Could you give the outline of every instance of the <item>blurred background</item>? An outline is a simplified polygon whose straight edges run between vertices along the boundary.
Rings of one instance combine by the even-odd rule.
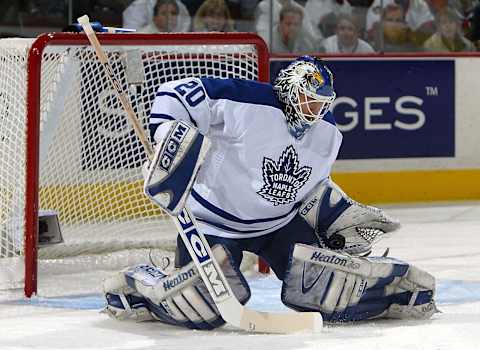
[[[2,37],[34,37],[44,32],[68,30],[68,26],[79,16],[85,14],[107,26],[122,26],[146,33],[167,32],[211,31],[218,32],[244,31],[257,33],[264,38],[273,54],[295,54],[303,52],[359,54],[390,52],[469,52],[478,50],[480,41],[479,19],[480,13],[480,4],[478,0],[263,0],[93,0],[0,0],[0,33]]]

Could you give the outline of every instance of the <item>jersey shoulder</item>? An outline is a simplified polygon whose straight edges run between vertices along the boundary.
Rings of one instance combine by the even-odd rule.
[[[271,84],[251,80],[233,79],[200,78],[201,81],[209,98],[214,100],[219,99],[224,99],[232,101],[253,104],[270,106],[275,108],[282,109],[282,107],[275,93]]]

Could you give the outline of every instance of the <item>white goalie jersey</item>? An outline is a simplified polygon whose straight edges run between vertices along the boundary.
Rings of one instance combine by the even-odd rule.
[[[200,170],[187,204],[195,215],[201,230],[206,234],[229,238],[247,238],[260,236],[274,231],[285,225],[295,216],[302,201],[317,184],[328,177],[342,141],[342,137],[330,112],[310,129],[300,140],[289,134],[282,107],[270,84],[234,79],[189,78],[163,84],[156,94],[150,117],[150,131],[153,140],[158,141],[159,135],[155,135],[158,125],[167,120],[183,120],[197,127],[201,133],[209,137],[211,141],[211,148]]]

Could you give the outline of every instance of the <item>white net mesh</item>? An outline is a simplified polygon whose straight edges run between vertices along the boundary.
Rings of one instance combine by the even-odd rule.
[[[88,254],[103,254],[122,249],[149,249],[153,247],[171,251],[174,245],[175,231],[166,216],[146,199],[142,192],[141,165],[147,158],[133,130],[92,49],[84,46],[73,45],[47,46],[42,56],[41,69],[41,96],[32,97],[40,100],[40,149],[39,208],[58,211],[64,243],[39,249],[39,258],[50,261]],[[21,262],[24,255],[25,189],[26,110],[27,98],[27,54],[34,40],[28,39],[0,39],[0,285],[11,284],[20,271],[16,264]],[[256,78],[259,72],[257,52],[254,45],[152,45],[145,41],[132,46],[104,46],[117,76],[127,89],[134,109],[147,130],[147,117],[156,92],[162,82],[193,76]],[[123,254],[119,259],[130,264]]]

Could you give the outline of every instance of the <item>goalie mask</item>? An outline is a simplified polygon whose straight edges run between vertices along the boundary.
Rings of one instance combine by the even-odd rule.
[[[316,122],[325,116],[334,100],[336,96],[333,87],[333,77],[331,72],[318,58],[307,56],[302,56],[285,68],[280,71],[274,83],[274,88],[280,101],[285,104],[285,111],[286,119],[290,133],[297,138],[301,138],[308,129]]]

